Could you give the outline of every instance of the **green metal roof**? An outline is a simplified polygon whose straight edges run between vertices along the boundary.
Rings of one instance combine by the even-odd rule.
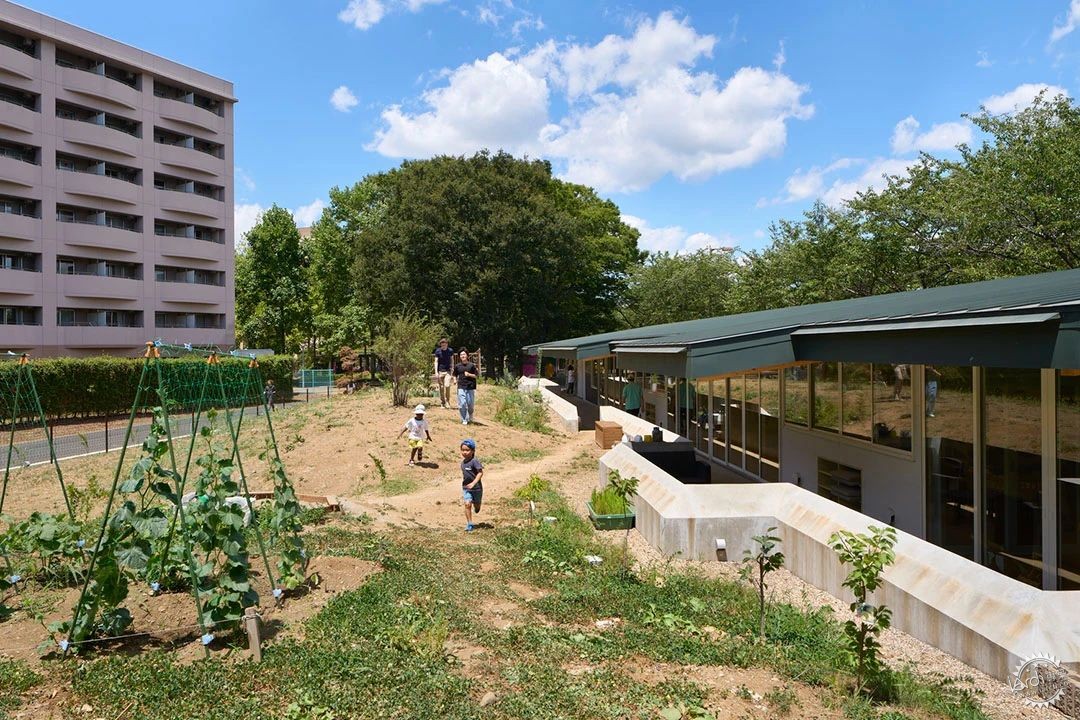
[[[673,352],[686,347],[687,376],[698,377],[812,358],[830,349],[847,354],[827,359],[855,359],[852,354],[869,353],[876,357],[892,351],[892,361],[939,362],[930,350],[949,350],[937,357],[968,358],[968,364],[999,365],[1004,362],[1043,367],[1080,367],[1080,269],[1063,271],[726,316],[642,328],[551,343],[558,347],[575,348],[579,359],[625,350],[635,352],[634,364],[641,368],[650,347],[665,355],[663,365],[670,367]],[[1036,342],[1040,347],[1010,346],[1002,338],[1024,335],[1024,343]],[[1023,319],[1029,329],[1018,335],[1014,327],[1024,315],[1040,315]],[[869,345],[863,335],[876,327],[875,338]],[[926,360],[904,359],[916,351],[922,352]],[[972,336],[971,328],[981,328],[979,337]],[[995,337],[1001,357],[995,357]]]

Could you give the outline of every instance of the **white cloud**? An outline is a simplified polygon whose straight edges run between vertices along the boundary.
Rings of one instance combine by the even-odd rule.
[[[988,68],[993,65],[993,61],[989,57],[988,52],[979,50],[978,53],[979,58],[975,65],[980,68]]]
[[[911,115],[899,122],[895,126],[891,141],[892,150],[894,154],[900,155],[909,153],[913,151],[928,152],[954,149],[957,145],[970,143],[973,136],[971,126],[965,122],[950,122],[935,124],[925,132],[919,133],[920,123]]]
[[[352,25],[360,30],[366,30],[377,24],[392,12],[406,10],[416,14],[429,5],[439,5],[447,0],[349,0],[347,6],[339,12],[337,17],[341,21]]]
[[[340,112],[347,113],[360,102],[347,86],[343,85],[335,89],[330,98],[330,103],[334,108]]]
[[[853,179],[837,179],[821,197],[824,202],[830,205],[836,206],[847,200],[854,198],[856,194],[867,189],[880,190],[887,186],[887,176],[902,175],[917,161],[893,158],[877,158],[869,163],[860,175]]]
[[[773,59],[773,64],[774,68],[777,72],[781,71],[786,62],[786,58],[785,45],[784,41],[780,41],[778,52],[776,54]]]
[[[326,206],[325,202],[320,199],[316,199],[307,205],[303,205],[291,211],[298,227],[308,227],[315,223],[321,215],[323,210]]]
[[[381,21],[388,10],[381,0],[350,0],[347,6],[338,13],[338,19],[343,22],[351,24],[359,30],[366,30]]]
[[[821,196],[825,189],[826,176],[864,162],[855,158],[841,158],[824,167],[814,166],[804,172],[801,168],[796,171],[785,181],[784,194],[772,199],[761,198],[757,203],[757,207],[763,207],[783,203],[796,202],[808,199],[815,199]]]
[[[1047,100],[1059,95],[1068,95],[1067,90],[1060,86],[1041,83],[1026,83],[1018,86],[1011,91],[984,99],[981,104],[990,114],[1012,114],[1028,108],[1041,92]]]
[[[630,37],[611,35],[593,45],[544,43],[525,53],[496,53],[446,72],[446,84],[423,93],[420,110],[410,111],[397,104],[382,111],[383,124],[367,147],[390,157],[421,157],[441,153],[467,153],[486,148],[548,156],[562,166],[564,177],[609,191],[640,191],[668,173],[682,180],[699,180],[779,154],[786,144],[787,121],[812,117],[813,107],[801,101],[807,89],[779,71],[742,67],[724,82],[709,72],[695,72],[695,65],[711,54],[717,38],[700,34],[686,22],[665,11],[654,20],[641,20]],[[564,116],[552,118],[551,94],[560,93],[569,109]]]
[[[235,182],[243,188],[247,192],[253,192],[256,188],[256,184],[252,177],[243,169],[237,166],[234,170]]]
[[[234,244],[237,249],[243,248],[244,242],[244,237],[249,230],[257,223],[265,208],[258,203],[234,204]]]
[[[1049,43],[1052,44],[1063,38],[1073,32],[1080,24],[1080,0],[1071,0],[1068,11],[1064,21],[1056,21],[1052,29],[1049,39]]]
[[[638,230],[640,234],[639,245],[642,249],[654,252],[667,252],[671,253],[690,252],[706,248],[731,249],[734,245],[734,239],[730,236],[719,237],[710,233],[700,232],[690,233],[680,226],[652,227],[645,219],[632,215],[622,214],[622,221]]]

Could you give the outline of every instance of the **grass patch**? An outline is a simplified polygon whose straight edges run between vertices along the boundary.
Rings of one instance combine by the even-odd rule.
[[[72,683],[75,704],[90,703],[98,715],[180,720],[193,717],[294,719],[407,717],[422,720],[656,718],[665,707],[706,703],[707,691],[691,681],[640,682],[628,673],[641,657],[672,664],[767,668],[786,679],[767,696],[776,717],[799,717],[795,681],[817,686],[830,703],[853,718],[898,720],[905,711],[918,718],[983,719],[972,696],[947,683],[930,683],[905,670],[892,673],[893,707],[844,695],[841,625],[828,610],[808,612],[786,604],[770,609],[766,643],[756,641],[755,595],[748,586],[659,567],[631,573],[620,567],[618,549],[600,541],[586,520],[574,514],[563,499],[538,478],[524,490],[554,522],[521,518],[521,525],[500,522],[496,530],[476,534],[467,542],[448,542],[444,530],[398,528],[389,536],[342,518],[310,528],[303,537],[312,554],[350,556],[378,562],[381,569],[360,588],[333,596],[319,614],[306,622],[301,639],[276,639],[267,644],[262,665],[219,659],[182,664],[164,651],[83,661],[72,677],[69,665],[49,670],[55,683]],[[448,643],[464,641],[484,649],[483,671],[466,671],[448,651]],[[13,683],[11,666],[0,663],[0,697],[17,696],[33,677]],[[509,607],[516,619],[507,627],[488,622],[492,607]],[[511,580],[543,590],[529,602],[514,594]],[[593,629],[596,618],[620,617],[617,627],[602,632]],[[490,689],[498,694],[497,704],[481,710],[477,700]],[[571,674],[567,666],[588,663],[589,672]],[[599,555],[604,561],[595,567],[584,556]]]
[[[6,717],[8,712],[17,709],[21,703],[21,695],[41,682],[42,678],[24,663],[19,661],[0,659],[0,717]]]
[[[526,393],[515,389],[500,389],[500,394],[495,415],[495,421],[508,426],[529,431],[547,434],[553,432],[547,422],[547,407],[543,404],[539,390]]]

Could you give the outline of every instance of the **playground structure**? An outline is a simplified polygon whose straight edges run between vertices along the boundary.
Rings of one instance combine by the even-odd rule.
[[[256,358],[231,358],[212,351],[157,343],[149,342],[100,524],[95,524],[96,537],[79,539],[83,563],[80,594],[70,620],[50,626],[56,648],[66,655],[83,644],[122,635],[131,623],[131,614],[122,606],[132,582],[145,582],[153,594],[188,587],[195,606],[195,623],[204,646],[213,642],[215,629],[238,627],[247,609],[259,603],[250,562],[256,561],[276,604],[306,580],[307,558],[301,539],[300,504],[279,455],[270,412],[266,412],[262,375]],[[33,379],[32,364],[24,354],[18,362],[10,409],[0,406],[11,419],[0,508],[18,465],[13,463],[16,422],[32,413],[47,439],[49,431]],[[258,516],[243,462],[253,452],[240,442],[245,405],[262,405],[263,411],[254,422],[266,422],[265,447],[257,454],[265,463],[274,489]],[[149,413],[154,420],[136,461],[124,476],[125,464],[136,417]],[[50,442],[50,455],[70,519],[75,522],[66,486]],[[174,432],[177,417],[190,418],[192,431],[185,441]],[[16,589],[21,577],[9,571],[0,581],[0,592]],[[7,546],[0,542],[0,556],[8,569],[12,566]],[[166,360],[171,354],[187,360]],[[81,528],[89,536],[90,523]]]

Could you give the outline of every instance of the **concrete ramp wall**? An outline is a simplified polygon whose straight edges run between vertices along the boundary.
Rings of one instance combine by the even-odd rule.
[[[899,530],[895,564],[885,572],[885,584],[874,596],[893,610],[893,626],[1004,681],[1022,659],[1037,653],[1052,655],[1075,670],[1080,668],[1080,591],[1044,591],[1022,583]],[[841,586],[847,572],[827,545],[830,534],[841,529],[864,533],[869,525],[882,523],[792,484],[684,485],[632,451],[628,445],[618,444],[600,459],[599,482],[605,482],[609,469],[640,478],[636,508],[638,530],[663,553],[704,561],[717,560],[717,538],[725,540],[727,560],[738,562],[753,545],[751,537],[777,526],[788,568],[793,574],[847,602],[851,593]]]
[[[544,402],[553,412],[567,432],[575,433],[579,431],[580,423],[579,410],[574,404],[553,392],[551,388],[558,388],[557,384],[545,378],[531,378],[521,377],[518,382],[518,388],[523,392],[539,390]]]

